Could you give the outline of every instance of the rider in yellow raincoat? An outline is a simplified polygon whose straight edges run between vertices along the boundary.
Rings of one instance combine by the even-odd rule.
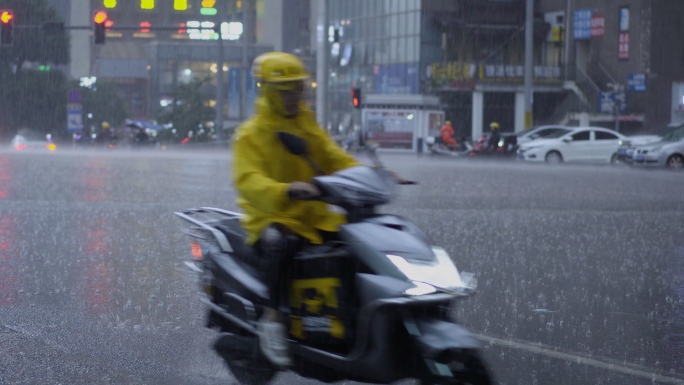
[[[234,142],[233,174],[234,182],[239,194],[238,203],[245,214],[242,224],[248,234],[247,241],[266,261],[265,282],[269,287],[269,302],[258,324],[261,349],[265,357],[278,366],[289,366],[291,362],[285,338],[286,333],[278,309],[284,280],[294,254],[307,242],[322,243],[321,231],[336,232],[345,219],[341,214],[331,211],[326,204],[316,201],[291,200],[290,194],[303,192],[312,195],[320,194],[316,187],[308,182],[317,174],[308,163],[299,156],[291,154],[278,138],[278,131],[290,133],[304,139],[311,159],[327,174],[358,165],[355,159],[347,154],[316,124],[314,116],[302,99],[306,80],[309,76],[302,62],[295,56],[277,51],[259,56],[254,62],[252,70],[254,78],[260,82],[261,94],[257,101],[257,113],[238,128]]]

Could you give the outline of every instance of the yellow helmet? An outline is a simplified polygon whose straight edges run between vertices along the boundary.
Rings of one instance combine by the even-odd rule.
[[[305,66],[299,58],[291,54],[280,52],[270,52],[258,56],[254,61],[252,67],[252,76],[259,81],[267,83],[280,83],[306,80],[310,78]]]
[[[451,121],[450,120],[446,120],[445,123],[447,125],[451,125]]]
[[[493,129],[499,129],[499,124],[497,122],[493,122],[490,124],[490,128]]]
[[[108,122],[104,121],[101,125],[103,129],[106,129],[110,128],[110,124]]]

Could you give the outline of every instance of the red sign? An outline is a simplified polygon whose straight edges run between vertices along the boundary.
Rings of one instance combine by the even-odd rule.
[[[591,37],[603,37],[605,34],[605,19],[603,15],[592,15],[591,22],[591,28],[590,33]]]
[[[625,60],[629,58],[629,32],[620,32],[618,38],[619,42],[618,49],[618,58],[621,59]]]

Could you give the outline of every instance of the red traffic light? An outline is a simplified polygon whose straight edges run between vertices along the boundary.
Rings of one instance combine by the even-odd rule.
[[[97,24],[101,24],[105,22],[108,18],[108,16],[106,12],[104,11],[97,11],[94,15],[94,22]]]
[[[351,92],[352,100],[352,104],[354,108],[360,108],[361,102],[361,89],[359,88],[352,88]]]
[[[12,12],[8,11],[2,11],[2,13],[0,15],[0,22],[1,20],[3,24],[9,24],[13,18],[14,17]]]

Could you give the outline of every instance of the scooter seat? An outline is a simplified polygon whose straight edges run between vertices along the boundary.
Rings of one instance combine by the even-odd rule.
[[[214,226],[224,234],[233,250],[233,255],[239,259],[257,268],[257,263],[259,259],[254,249],[245,243],[246,236],[243,229],[239,226],[235,226],[231,224],[222,224]]]

